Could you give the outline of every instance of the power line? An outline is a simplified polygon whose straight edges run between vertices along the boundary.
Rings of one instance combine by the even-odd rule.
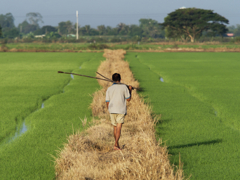
[[[163,15],[167,15],[169,13],[160,12],[162,13],[144,13],[126,14],[79,14],[80,18],[82,19],[82,18],[86,19],[91,18],[107,18],[111,19],[118,18],[136,18],[140,16],[144,17],[145,16],[158,17]],[[73,14],[54,14],[52,15],[43,15],[43,19],[58,18],[60,17],[67,18],[76,16]],[[225,16],[230,17],[239,17],[240,15],[240,13],[226,13]],[[15,18],[26,18],[26,16],[18,15],[16,16],[13,17]]]
[[[136,16],[143,15],[158,15],[169,14],[167,13],[139,13],[129,14],[123,13],[125,14],[97,14],[99,13],[93,14],[81,14],[79,13],[80,16],[127,16],[138,15]],[[66,16],[72,16],[75,14],[53,14],[51,15],[42,15],[45,17],[51,17]],[[17,15],[15,16],[13,17],[25,17],[27,16],[19,15]]]

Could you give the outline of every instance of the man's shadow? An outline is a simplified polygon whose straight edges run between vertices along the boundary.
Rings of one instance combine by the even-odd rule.
[[[214,140],[208,141],[198,142],[186,144],[180,145],[169,146],[168,149],[170,150],[178,148],[184,148],[196,146],[205,145],[210,145],[218,143],[222,143],[223,140],[221,139],[216,139]]]

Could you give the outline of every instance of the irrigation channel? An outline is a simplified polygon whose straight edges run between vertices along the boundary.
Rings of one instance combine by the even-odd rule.
[[[6,145],[4,144],[8,144],[15,140],[22,135],[27,132],[29,128],[26,124],[25,122],[26,116],[23,121],[22,120],[21,125],[17,125],[16,128],[14,135],[10,135],[10,136],[5,138],[3,141],[3,142],[0,143],[0,147]],[[40,109],[36,109],[36,110],[31,113],[33,113],[37,112],[39,110],[44,108],[44,104],[51,96],[49,98],[42,102],[41,107]],[[70,82],[68,82],[67,85],[66,84],[63,88],[62,94],[63,93],[65,92],[64,89],[64,88],[70,84]],[[74,79],[74,77],[72,74],[70,75],[71,79]],[[28,117],[30,115],[29,113]],[[56,95],[55,93],[54,95]]]
[[[10,143],[25,133],[26,133],[29,128],[28,127],[25,123],[25,118],[19,127],[19,125],[16,126],[16,129],[14,135],[8,136],[10,137],[5,138],[1,144],[2,147],[4,144],[8,144]],[[43,109],[44,107],[44,101],[41,105],[41,108],[39,109]],[[37,110],[36,110],[33,112],[31,113],[33,113],[39,110],[38,108]]]

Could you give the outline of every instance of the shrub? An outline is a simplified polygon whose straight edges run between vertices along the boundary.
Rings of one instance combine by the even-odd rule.
[[[90,49],[95,49],[93,50],[100,49],[105,49],[109,48],[109,46],[105,44],[97,44],[93,43],[95,44],[91,44],[87,47]]]

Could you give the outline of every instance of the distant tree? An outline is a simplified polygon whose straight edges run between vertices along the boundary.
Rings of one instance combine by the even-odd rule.
[[[86,25],[82,27],[79,29],[79,34],[83,36],[86,35],[84,36],[89,36],[94,35],[92,36],[97,35],[99,35],[99,30],[93,28],[92,29],[90,25]]]
[[[37,25],[33,25],[28,23],[27,20],[24,20],[23,22],[18,25],[18,29],[22,32],[20,33],[28,34],[28,33],[36,31],[38,29],[39,29]]]
[[[177,9],[176,11],[172,12],[164,19],[164,23],[161,23],[162,27],[167,29],[168,34],[168,37],[179,37],[183,36],[191,38],[191,42],[194,42],[197,37],[200,37],[203,31],[211,30],[213,32],[217,35],[222,35],[227,32],[226,23],[227,25],[229,21],[224,17],[219,15],[220,14],[215,13],[214,14],[212,10],[208,10],[193,8],[188,8],[184,9]]]
[[[58,31],[57,28],[56,28],[52,26],[46,25],[48,26],[43,26],[42,28],[38,29],[35,31],[34,32],[35,35],[39,35],[46,34],[52,32],[57,32]]]
[[[31,32],[29,33],[24,37],[29,38],[34,38],[35,37],[33,33],[34,32]]]
[[[134,36],[138,36],[141,37],[143,32],[142,28],[138,27],[140,26],[134,25],[130,25],[128,35],[132,37]]]
[[[236,28],[233,24],[232,26],[228,26],[227,28],[229,33],[234,33],[234,32]]]
[[[15,27],[14,22],[14,18],[12,14],[10,13],[6,13],[5,15],[1,14],[0,17],[0,24],[2,28],[2,29],[7,28],[14,28]]]
[[[89,25],[85,25],[83,28],[84,32],[85,30],[85,35],[90,35],[91,26]]]
[[[234,36],[240,36],[240,24],[235,25],[237,26],[232,25],[234,26],[229,26],[228,28],[228,32],[233,33],[234,33]]]
[[[106,25],[99,25],[101,26],[97,26],[98,32],[99,30],[99,35],[105,35],[107,31],[106,27],[104,26]]]
[[[121,35],[127,35],[129,31],[129,26],[127,26],[127,25],[123,23],[119,23],[117,26],[118,34]]]
[[[66,24],[66,28],[69,35],[72,31],[73,29],[74,31],[74,27],[72,22],[71,21],[67,21]]]
[[[61,35],[66,34],[67,34],[67,29],[65,24],[67,24],[65,22],[61,22],[57,24],[59,25],[58,26],[59,32]]]
[[[90,34],[88,35],[95,36],[99,35],[99,31],[97,29],[93,28],[90,29]]]
[[[184,41],[188,39],[188,38],[189,37],[184,34],[179,34],[179,31],[172,29],[165,28],[165,35],[167,38],[180,39]]]
[[[147,37],[157,38],[160,37],[164,37],[164,32],[161,28],[161,27],[157,21],[152,19],[141,19],[139,20],[140,26],[140,27],[142,30],[143,31],[142,36]]]
[[[237,23],[236,28],[234,31],[235,36],[240,36],[240,24],[238,24]]]
[[[2,37],[2,28],[0,24],[0,37]]]
[[[57,28],[56,28],[52,26],[47,25],[49,26],[44,26],[41,28],[45,33],[52,32],[57,32],[58,31]]]
[[[67,21],[65,22],[60,22],[58,25],[60,35],[61,34],[66,34],[75,33],[74,30],[75,29],[73,23],[71,21]]]
[[[45,34],[45,29],[44,31],[41,27],[40,29],[38,29],[33,32],[35,36],[36,35],[41,35]]]
[[[113,28],[109,26],[107,26],[106,29],[106,35],[117,35],[118,33],[118,32],[117,28]]]
[[[78,31],[79,31],[79,35],[82,36],[86,35],[85,34],[85,29],[82,27],[80,27]]]
[[[59,33],[55,32],[50,32],[46,34],[46,38],[49,39],[60,38],[61,36]]]
[[[20,34],[19,29],[15,28],[10,29],[12,28],[5,28],[5,31],[3,33],[3,37],[6,38],[14,38],[19,36]]]
[[[26,18],[28,22],[30,25],[34,25],[38,27],[39,28],[40,27],[39,22],[43,23],[42,17],[40,13],[35,12],[31,12],[26,14]]]

